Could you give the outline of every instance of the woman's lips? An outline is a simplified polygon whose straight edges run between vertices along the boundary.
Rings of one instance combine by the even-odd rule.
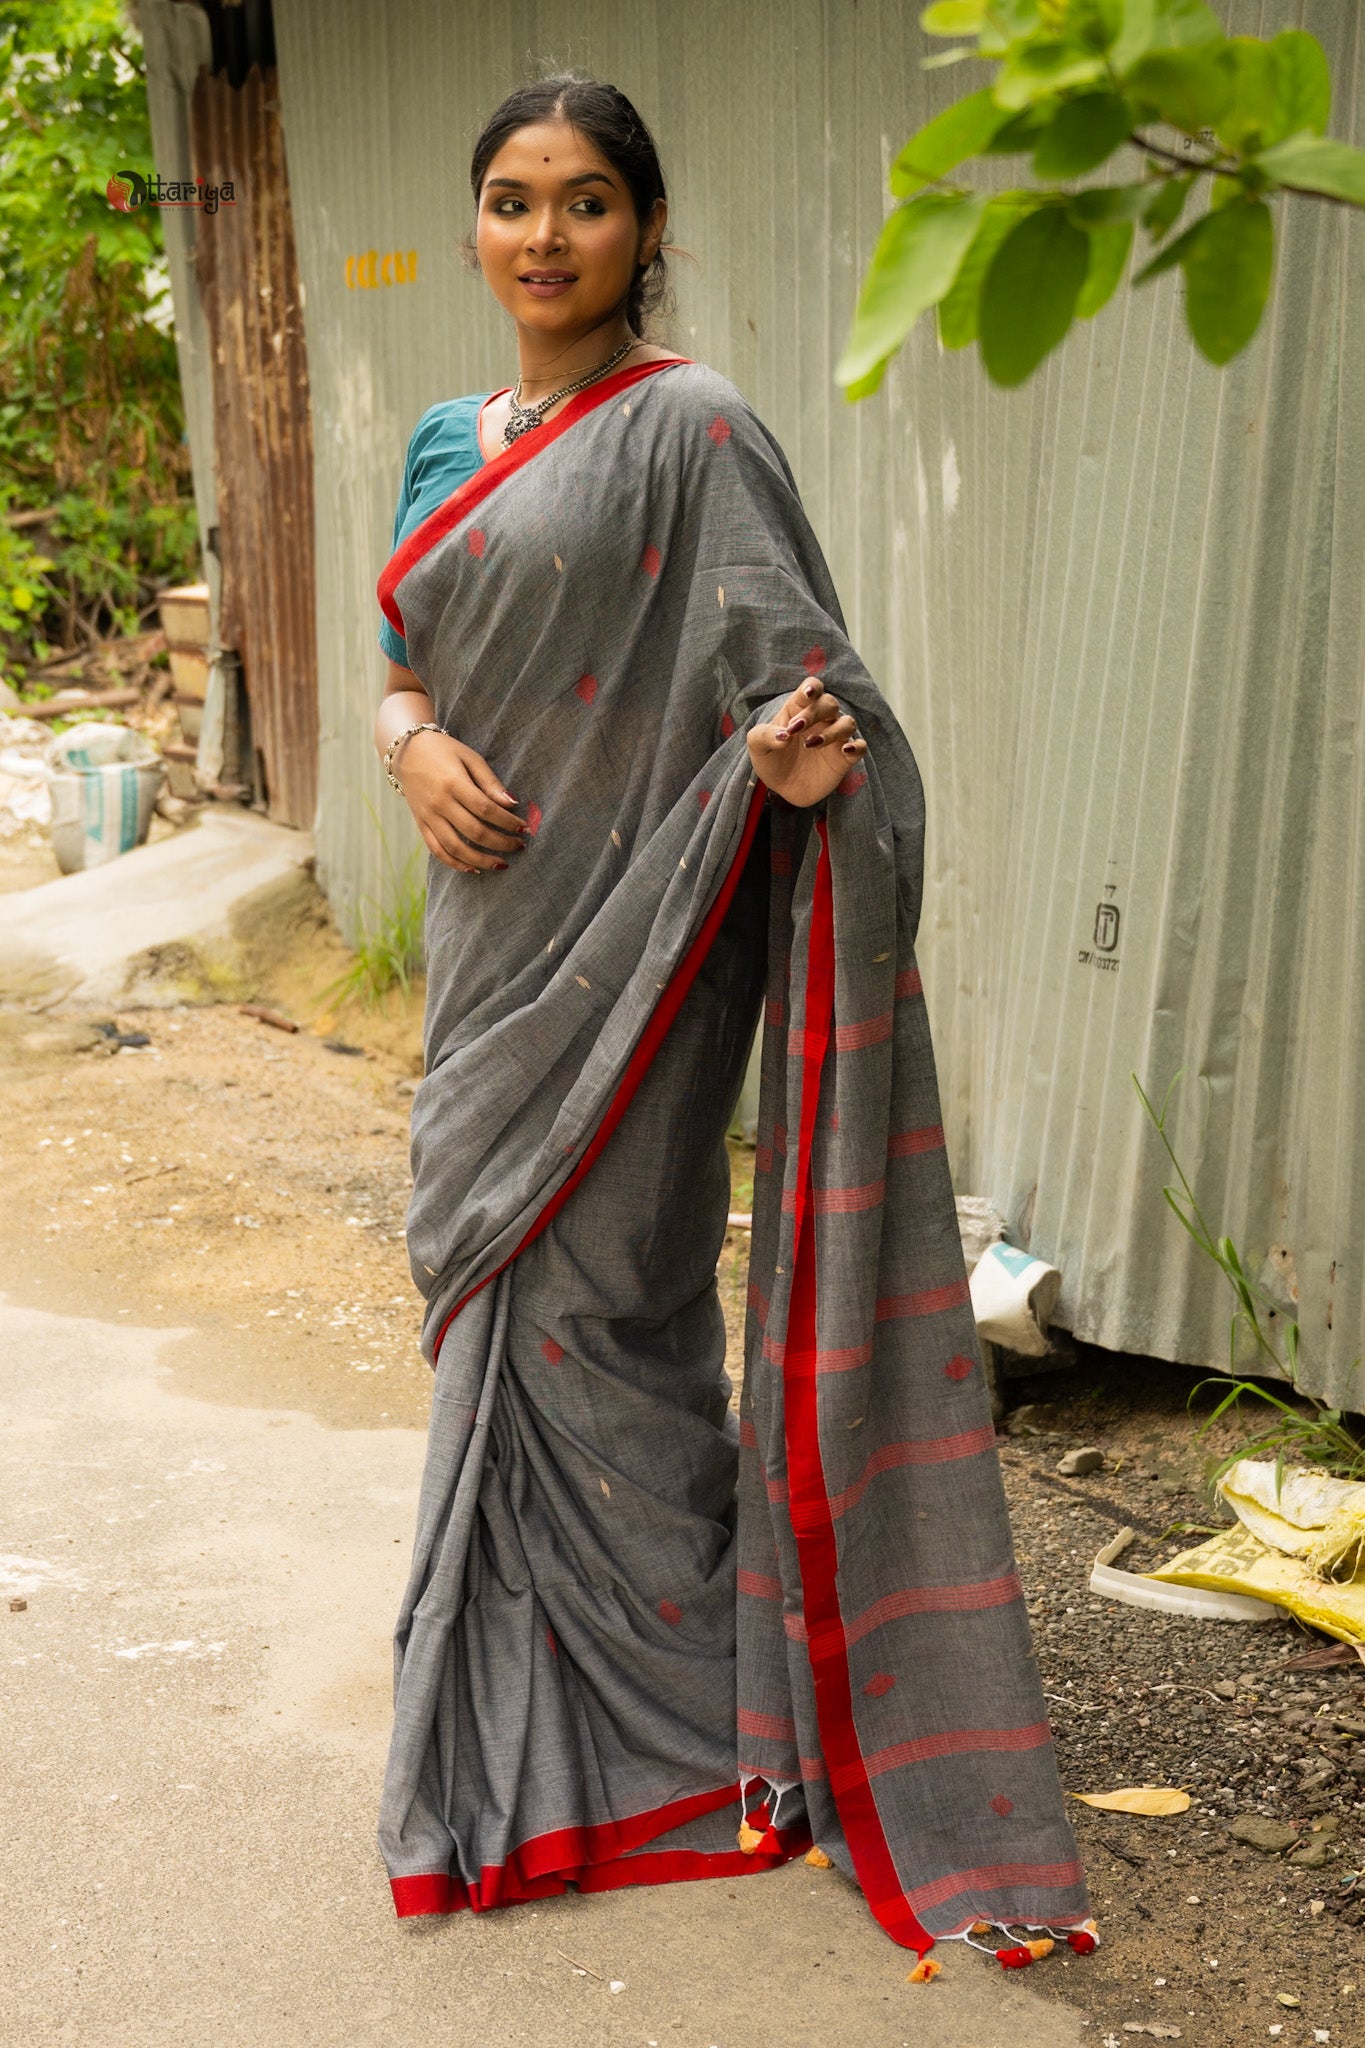
[[[524,288],[534,297],[547,299],[562,295],[570,289],[577,281],[576,277],[561,277],[544,280],[531,276],[522,276],[519,280]]]

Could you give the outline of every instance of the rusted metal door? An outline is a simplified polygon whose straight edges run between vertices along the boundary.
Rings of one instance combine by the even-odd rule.
[[[285,154],[274,70],[253,66],[240,86],[205,71],[196,82],[190,111],[195,174],[221,193],[216,212],[197,211],[196,269],[211,338],[222,595],[219,638],[241,655],[258,768],[270,816],[295,827],[312,827],[317,796],[318,708],[314,588],[314,528],[312,434],[306,351]]]

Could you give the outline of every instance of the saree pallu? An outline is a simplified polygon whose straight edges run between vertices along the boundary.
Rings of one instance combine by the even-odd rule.
[[[816,1841],[858,1883],[887,1933],[920,1952],[973,1926],[1094,1927],[1032,1651],[958,1237],[915,941],[922,885],[923,793],[906,737],[848,641],[828,571],[780,449],[734,387],[704,366],[676,358],[613,375],[488,464],[406,541],[380,578],[380,600],[444,726],[486,757],[530,823],[530,848],[482,879],[431,865],[425,1075],[414,1100],[408,1243],[436,1382],[411,1575],[395,1633],[395,1722],[380,1814],[380,1841],[400,1915],[772,1867]],[[796,810],[756,781],[744,737],[813,674],[857,717],[869,750],[824,804]],[[725,1136],[760,1022],[762,1066],[743,1391],[734,1417],[715,1274],[730,1201]]]

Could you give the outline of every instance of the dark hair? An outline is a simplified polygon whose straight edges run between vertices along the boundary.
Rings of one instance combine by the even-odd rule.
[[[638,220],[643,227],[658,200],[667,198],[656,143],[634,106],[616,86],[594,78],[564,72],[521,85],[506,97],[487,121],[474,147],[469,178],[477,208],[488,166],[510,136],[523,127],[555,119],[566,121],[583,135],[622,178],[630,194]],[[649,265],[638,267],[626,300],[626,318],[633,332],[641,337],[652,317],[665,311],[669,300],[666,258],[662,246]]]

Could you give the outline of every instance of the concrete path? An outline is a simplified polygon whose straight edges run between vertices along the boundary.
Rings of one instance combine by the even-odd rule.
[[[851,1886],[799,1864],[769,1875],[542,1903],[475,1918],[397,1923],[373,1835],[390,1700],[390,1631],[406,1570],[423,1442],[415,1430],[331,1430],[303,1413],[217,1406],[170,1392],[164,1358],[196,1333],[130,1328],[124,1320],[81,1320],[4,1304],[0,1296],[0,1772],[6,1781],[0,1873],[0,2041],[15,2048],[391,2048],[899,2048],[1077,2048],[1098,2038],[1076,2013],[958,1943],[937,1946],[944,1975],[929,1987],[905,1983],[913,1958],[884,1939]]]
[[[198,973],[229,961],[233,912],[251,895],[294,874],[313,855],[311,838],[238,807],[212,806],[189,828],[93,868],[0,897],[0,1002],[44,1010],[67,1004],[180,1001],[174,975],[167,976],[167,949],[176,949]]]

